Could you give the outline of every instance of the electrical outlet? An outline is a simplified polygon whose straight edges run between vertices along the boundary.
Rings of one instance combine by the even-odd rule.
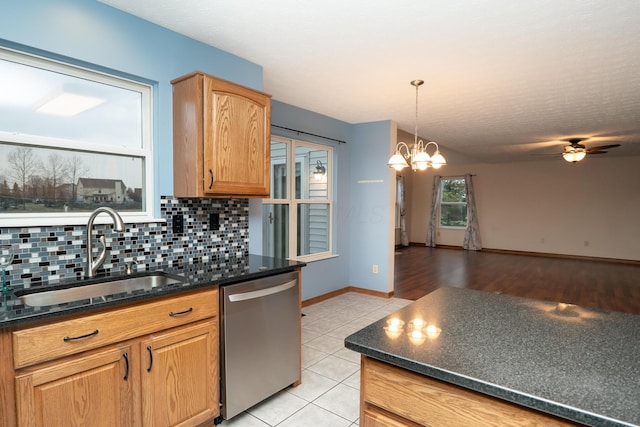
[[[181,214],[176,214],[178,215],[173,215],[172,222],[172,229],[174,234],[180,234],[184,233],[184,216]]]
[[[220,226],[219,219],[219,214],[217,213],[210,213],[209,216],[209,226],[210,230],[219,230]]]
[[[373,264],[373,267],[372,268],[373,274],[378,274],[378,266],[377,264]]]

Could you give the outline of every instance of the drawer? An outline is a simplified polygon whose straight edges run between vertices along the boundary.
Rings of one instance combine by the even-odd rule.
[[[362,361],[362,397],[365,408],[365,425],[386,425],[371,414],[370,404],[418,424],[433,427],[467,426],[471,427],[506,426],[576,426],[577,424],[518,405],[395,367],[363,356]]]
[[[218,311],[218,289],[175,296],[98,313],[15,331],[12,335],[14,363],[15,369],[92,349],[200,320],[216,316]]]

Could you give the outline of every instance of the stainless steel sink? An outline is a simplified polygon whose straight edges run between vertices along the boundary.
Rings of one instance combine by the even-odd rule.
[[[39,290],[24,290],[16,292],[16,296],[27,306],[48,306],[66,303],[81,300],[134,291],[147,290],[160,286],[183,282],[184,280],[178,276],[174,276],[161,272],[156,272],[152,273],[145,273],[128,277],[113,279],[113,278],[97,281],[94,279],[85,284],[80,284],[76,286],[67,286],[55,287]]]

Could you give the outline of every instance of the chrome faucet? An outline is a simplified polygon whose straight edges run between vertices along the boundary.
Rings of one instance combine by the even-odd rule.
[[[92,234],[93,224],[96,217],[101,213],[106,213],[111,216],[114,226],[114,230],[122,232],[125,229],[123,220],[120,216],[114,209],[106,207],[98,207],[90,216],[87,225],[87,255],[85,269],[85,277],[93,277],[100,266],[102,265],[106,258],[106,240],[103,234],[99,236],[99,240],[102,245],[102,251],[94,261],[92,251],[93,251]]]

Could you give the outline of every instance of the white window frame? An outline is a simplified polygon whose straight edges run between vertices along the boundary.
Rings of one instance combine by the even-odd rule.
[[[463,180],[466,187],[466,180],[464,176],[452,176],[450,177],[442,177],[441,179],[439,192],[440,198],[438,205],[438,228],[444,229],[461,230],[465,230],[468,226],[468,209],[467,202],[443,202],[442,200],[444,180],[450,180],[448,181],[456,180]],[[466,226],[448,226],[442,225],[441,221],[442,217],[442,204],[451,205],[462,205],[467,206]]]
[[[5,142],[28,147],[75,150],[92,153],[110,155],[133,156],[143,158],[144,210],[137,212],[118,212],[126,223],[158,222],[162,219],[154,217],[155,192],[153,146],[153,87],[149,84],[41,56],[23,52],[0,45],[0,58],[25,65],[61,73],[104,84],[140,92],[142,97],[141,125],[141,147],[136,148],[37,136],[1,134],[0,139]],[[86,224],[91,212],[75,212],[21,213],[13,214],[0,212],[0,219],[4,227],[74,225]],[[111,220],[105,215],[99,215],[96,219],[96,223],[107,223]]]
[[[289,254],[288,259],[297,260],[307,262],[330,258],[334,257],[333,250],[333,182],[331,173],[332,169],[333,151],[332,147],[298,140],[272,136],[271,140],[286,144],[287,150],[287,199],[262,199],[263,204],[284,204],[289,206]],[[326,166],[327,190],[327,199],[297,199],[295,193],[296,175],[295,170],[297,159],[295,155],[296,148],[300,146],[309,147],[309,148],[326,150],[328,158]],[[297,246],[298,206],[302,204],[316,204],[327,205],[328,213],[328,250],[323,252],[299,256],[297,254]],[[303,164],[300,176],[308,176],[309,171],[305,169]]]

